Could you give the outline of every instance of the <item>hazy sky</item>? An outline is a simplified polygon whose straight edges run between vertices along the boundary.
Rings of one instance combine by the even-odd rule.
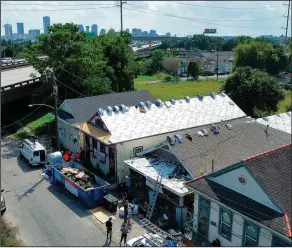
[[[282,6],[289,1],[197,1],[127,1],[123,6],[123,24],[124,29],[140,28],[146,30],[155,29],[160,34],[164,34],[167,32],[181,36],[195,34],[201,34],[205,28],[216,28],[218,35],[248,35],[252,36],[265,35],[280,35],[285,34],[285,30],[281,28],[286,26],[286,18],[282,16],[287,15],[288,6]],[[60,23],[73,22],[77,24],[90,25],[97,24],[100,32],[101,27],[106,29],[113,28],[116,30],[120,30],[120,8],[116,7],[117,1],[7,1],[1,3],[1,26],[7,23],[12,24],[13,29],[13,33],[16,33],[16,22],[24,22],[25,34],[30,29],[39,29],[43,32],[42,16],[51,16],[51,23]],[[1,35],[5,34],[3,27],[1,29]],[[291,32],[289,27],[289,36]]]

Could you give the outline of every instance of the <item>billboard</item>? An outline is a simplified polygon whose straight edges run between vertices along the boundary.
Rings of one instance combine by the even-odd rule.
[[[215,29],[204,29],[204,33],[209,34],[213,34],[217,33],[217,30]]]

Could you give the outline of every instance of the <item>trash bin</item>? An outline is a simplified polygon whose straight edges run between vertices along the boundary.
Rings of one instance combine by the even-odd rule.
[[[110,194],[109,194],[103,197],[103,205],[104,209],[105,209],[111,213],[115,213],[117,212],[118,200],[117,198]]]

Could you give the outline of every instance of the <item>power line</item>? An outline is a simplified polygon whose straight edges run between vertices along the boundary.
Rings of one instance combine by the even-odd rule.
[[[242,20],[244,19],[238,20],[230,20],[214,19],[203,19],[189,18],[187,19],[191,19],[195,21],[199,20],[204,21],[215,21],[226,22],[243,21],[249,22],[254,21],[261,21],[268,20],[281,19],[284,17],[282,16],[278,16],[280,17],[268,18],[256,19]],[[165,14],[167,13],[163,13],[159,12],[145,8],[131,4],[127,4],[130,6],[133,6],[134,7],[143,9],[151,12],[156,13],[158,13]],[[173,15],[171,14],[167,14],[168,15]]]
[[[186,3],[173,1],[169,1],[169,2],[173,2],[173,3],[186,5],[199,7],[212,8],[222,9],[237,10],[250,10],[261,9],[265,8],[265,6],[261,7],[251,8],[246,8],[244,7],[240,8],[226,7],[212,6],[202,5]],[[276,6],[268,6],[271,8],[278,8],[283,6],[284,5],[280,5]]]
[[[135,9],[127,8],[129,7],[124,7],[124,9],[130,10],[143,13],[154,14],[164,16],[173,17],[188,20],[201,23],[210,24],[215,26],[232,27],[245,29],[256,30],[279,30],[279,28],[258,28],[242,27],[230,25],[214,23],[203,21],[195,20],[192,18],[183,17],[170,14],[155,12],[149,12],[153,10],[148,10],[147,8],[148,12],[145,11]],[[235,21],[234,19],[233,21]]]
[[[76,93],[83,97],[87,97],[74,89],[65,84],[60,81],[60,80],[57,79],[55,80],[64,86],[70,89]]]
[[[25,119],[30,116],[34,113],[39,109],[44,106],[42,105],[40,106],[34,110],[29,114],[22,118],[16,121],[15,122],[10,124],[3,127],[0,127],[3,129],[14,125]],[[48,101],[48,99],[52,96],[50,95],[42,104],[43,104]]]
[[[72,7],[77,6],[103,6],[112,5],[115,3],[102,3],[104,4],[98,3],[92,3],[88,4],[60,4],[56,5],[56,7],[61,6],[68,6]],[[45,4],[31,3],[18,3],[20,4],[8,3],[3,1],[1,4],[5,5],[18,6],[50,6],[51,8],[52,4],[48,4],[44,3]]]
[[[3,11],[26,11],[30,12],[39,11],[62,11],[77,10],[88,10],[99,9],[112,8],[116,8],[116,5],[112,5],[114,6],[103,7],[93,8],[95,7],[84,8],[78,9],[80,8],[76,9],[77,8],[69,9],[40,9],[42,10],[38,9],[33,9],[35,10],[30,9],[24,10],[25,9],[19,10],[15,9],[9,10],[5,9],[7,10],[0,10]]]

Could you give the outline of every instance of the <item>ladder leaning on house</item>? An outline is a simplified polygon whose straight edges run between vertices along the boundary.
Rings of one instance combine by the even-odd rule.
[[[150,201],[146,215],[146,217],[150,222],[156,203],[159,193],[159,191],[161,187],[162,177],[162,173],[159,173],[156,180],[153,192],[152,199]]]

